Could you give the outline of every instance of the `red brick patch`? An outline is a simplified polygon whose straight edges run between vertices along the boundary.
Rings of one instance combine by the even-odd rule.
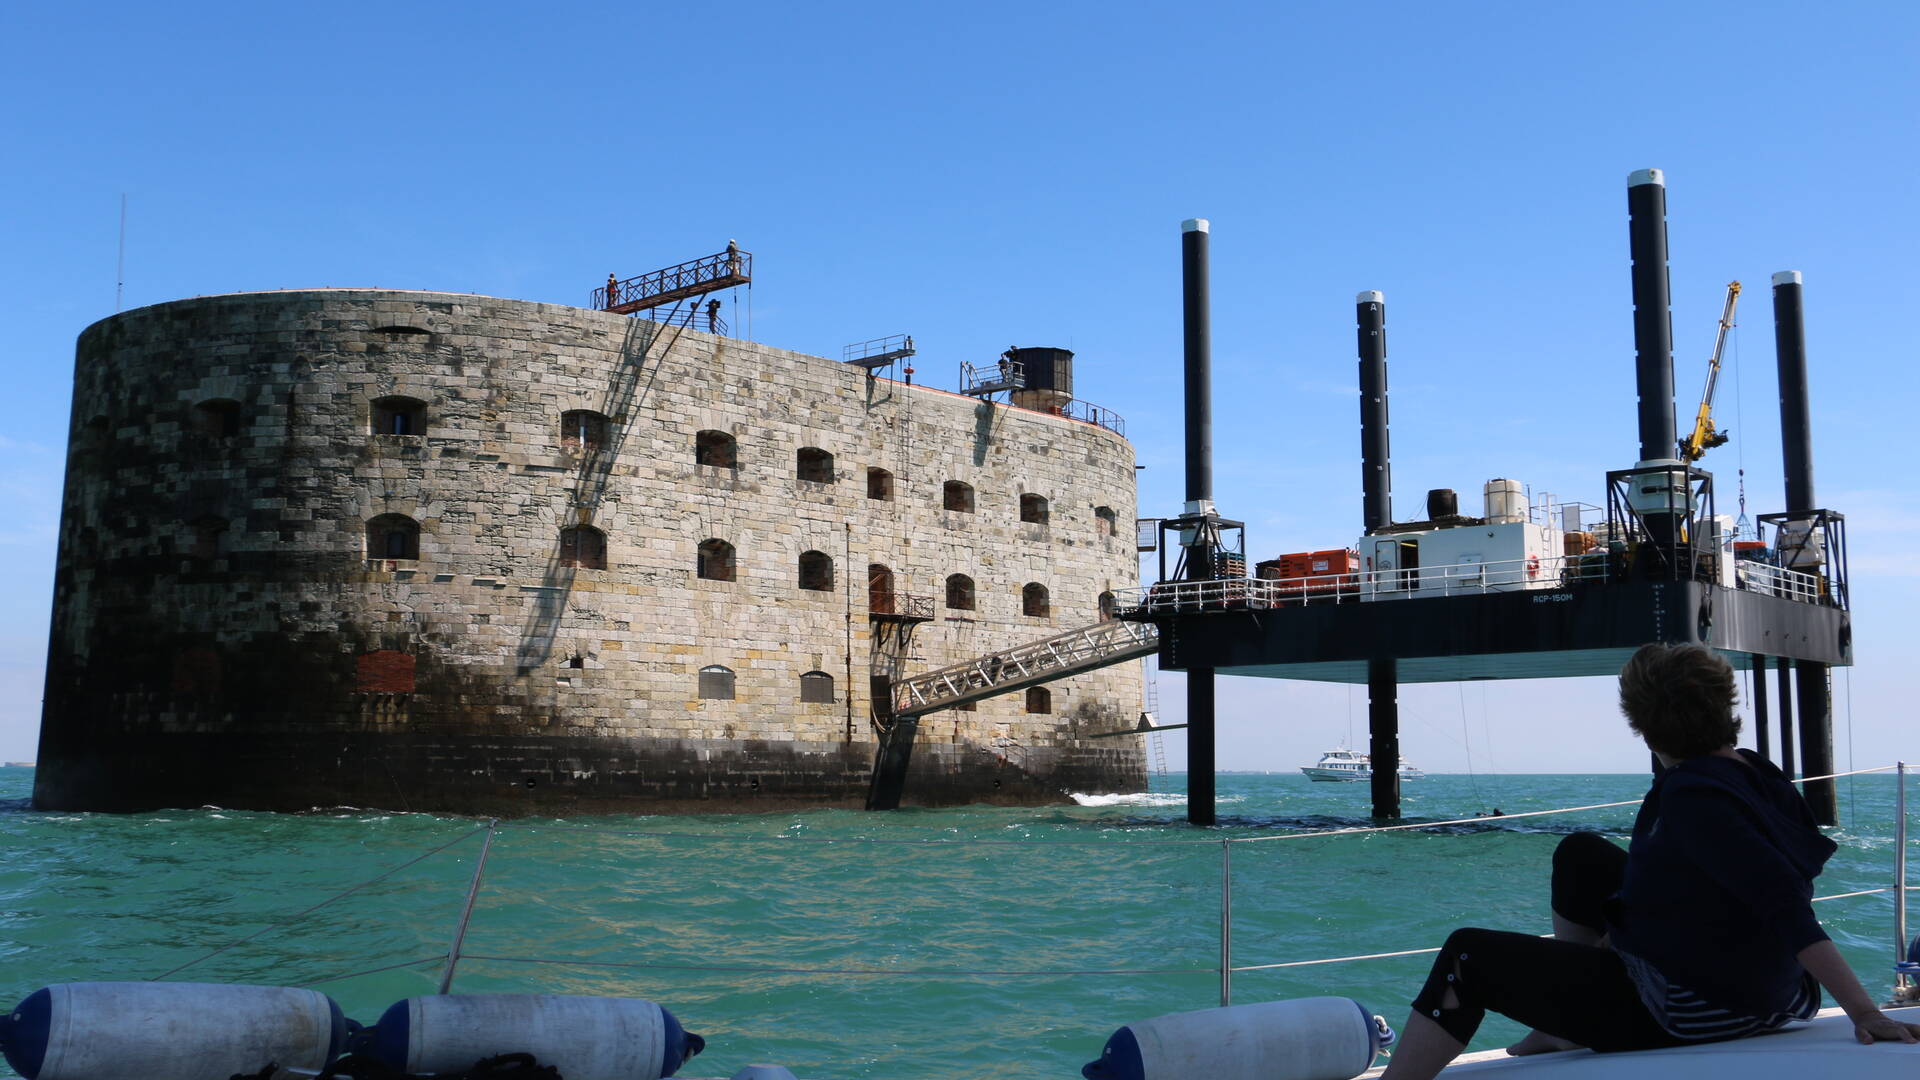
[[[391,650],[380,650],[358,656],[356,660],[356,691],[378,693],[412,693],[415,689],[415,658],[412,654]]]

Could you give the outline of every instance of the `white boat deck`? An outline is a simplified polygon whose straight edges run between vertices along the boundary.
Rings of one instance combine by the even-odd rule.
[[[1693,1080],[1736,1078],[1740,1080],[1815,1080],[1832,1077],[1866,1080],[1920,1077],[1920,1044],[1879,1043],[1868,1047],[1854,1042],[1852,1024],[1838,1008],[1828,1008],[1810,1022],[1767,1035],[1731,1041],[1659,1050],[1606,1054],[1582,1050],[1514,1058],[1499,1050],[1464,1055],[1441,1073],[1442,1078],[1496,1076],[1506,1080]],[[1887,1011],[1889,1015],[1910,1023],[1920,1023],[1920,1006]],[[1378,1077],[1383,1070],[1375,1067],[1362,1077]]]

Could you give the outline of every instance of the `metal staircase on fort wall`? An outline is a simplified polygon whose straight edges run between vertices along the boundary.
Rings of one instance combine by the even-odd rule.
[[[892,683],[892,719],[883,732],[868,800],[868,809],[893,809],[898,807],[920,716],[1117,664],[1154,653],[1158,647],[1158,631],[1151,623],[1105,620],[1024,645],[982,655],[965,662]]]
[[[1149,655],[1158,649],[1157,630],[1151,623],[1105,620],[1018,647],[994,652],[945,668],[892,683],[893,716],[913,717],[958,706]]]

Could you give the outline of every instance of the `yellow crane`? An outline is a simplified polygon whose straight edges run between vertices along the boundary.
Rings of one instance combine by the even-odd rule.
[[[1712,403],[1727,337],[1734,324],[1734,314],[1741,288],[1739,280],[1728,283],[1724,309],[1720,320],[1703,392],[1692,433],[1679,447],[1680,457],[1688,464],[1698,461],[1708,449],[1719,446],[1728,441],[1729,433],[1716,430],[1711,415]]]

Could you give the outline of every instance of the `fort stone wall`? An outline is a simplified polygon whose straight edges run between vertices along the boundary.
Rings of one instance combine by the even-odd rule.
[[[697,331],[571,307],[454,294],[336,290],[240,294],[159,304],[97,322],[80,336],[36,804],[51,808],[125,809],[206,803],[285,809],[341,804],[478,812],[529,812],[582,807],[678,810],[860,804],[873,761],[875,693],[889,673],[925,671],[1095,621],[1103,594],[1135,586],[1133,452],[1124,437],[1079,421],[872,378],[858,367]],[[1140,708],[1140,667],[1125,664],[923,719],[906,802],[1054,801],[1070,790],[1139,790],[1146,776],[1138,739],[1085,737],[1130,724]]]

